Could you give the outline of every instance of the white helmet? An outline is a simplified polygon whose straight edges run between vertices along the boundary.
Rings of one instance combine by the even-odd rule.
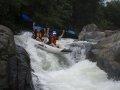
[[[56,31],[53,31],[53,35],[56,35],[57,34]]]

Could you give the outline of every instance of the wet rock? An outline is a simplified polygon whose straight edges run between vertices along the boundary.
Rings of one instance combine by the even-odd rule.
[[[4,26],[0,25],[0,67],[1,65],[0,70],[0,90],[5,89],[7,89],[9,87],[8,80],[7,65],[7,61],[8,61],[10,57],[15,55],[15,45],[13,35],[10,29]]]
[[[116,31],[109,30],[105,30],[105,37],[111,36],[112,35],[116,33]]]
[[[98,27],[94,24],[88,24],[90,25],[86,25],[85,28],[84,26],[80,34],[79,35],[79,40],[89,41],[92,42],[96,42],[105,37],[105,33],[100,31],[99,31]]]
[[[88,32],[97,31],[98,29],[98,27],[94,24],[89,24],[85,26],[84,26],[82,30],[83,31]]]
[[[30,60],[28,55],[24,49],[20,47],[15,45],[14,41],[14,37],[13,34],[10,29],[4,26],[0,25],[0,67],[1,65],[0,70],[0,90],[34,90],[32,82],[31,71],[30,64]]]
[[[112,78],[116,80],[120,80],[120,32],[119,32],[117,33],[116,33],[108,37],[101,40],[95,45],[93,45],[91,49],[87,52],[87,58],[91,60],[92,61],[96,61],[98,66],[108,74],[108,78]]]

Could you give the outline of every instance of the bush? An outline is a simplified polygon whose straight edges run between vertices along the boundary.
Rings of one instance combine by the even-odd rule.
[[[102,19],[104,20],[101,20],[96,23],[99,28],[103,30],[108,29],[112,29],[110,28],[114,25],[109,21],[106,20],[106,19]]]

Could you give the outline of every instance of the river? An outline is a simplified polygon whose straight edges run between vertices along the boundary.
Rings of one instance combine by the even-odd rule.
[[[61,40],[61,44],[65,45],[66,48],[70,48],[73,52],[72,52],[68,54],[57,54],[49,53],[34,46],[39,43],[36,40],[32,39],[32,33],[28,32],[24,32],[19,35],[15,35],[15,43],[23,47],[28,53],[30,57],[31,61],[31,66],[33,70],[32,74],[33,78],[34,85],[36,90],[120,90],[120,81],[115,81],[107,79],[107,74],[103,71],[98,68],[96,64],[96,63],[91,62],[85,58],[85,50],[88,49],[84,46],[89,45],[89,43],[85,41],[75,41],[72,39],[63,39]]]

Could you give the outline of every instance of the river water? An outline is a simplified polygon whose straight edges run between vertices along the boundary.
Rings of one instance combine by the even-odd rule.
[[[34,70],[32,73],[34,85],[36,90],[120,90],[120,81],[116,81],[110,80],[107,79],[107,74],[103,71],[99,69],[96,65],[97,64],[89,61],[90,60],[85,59],[85,55],[86,45],[89,45],[89,43],[84,41],[75,41],[72,39],[63,39],[59,42],[62,44],[67,48],[72,49],[70,50],[74,51],[68,54],[57,54],[49,53],[34,46],[39,43],[35,40],[30,37],[32,37],[32,33],[28,32],[23,32],[22,34],[18,35],[15,36],[15,43],[25,48],[29,55],[30,56],[32,69]]]

